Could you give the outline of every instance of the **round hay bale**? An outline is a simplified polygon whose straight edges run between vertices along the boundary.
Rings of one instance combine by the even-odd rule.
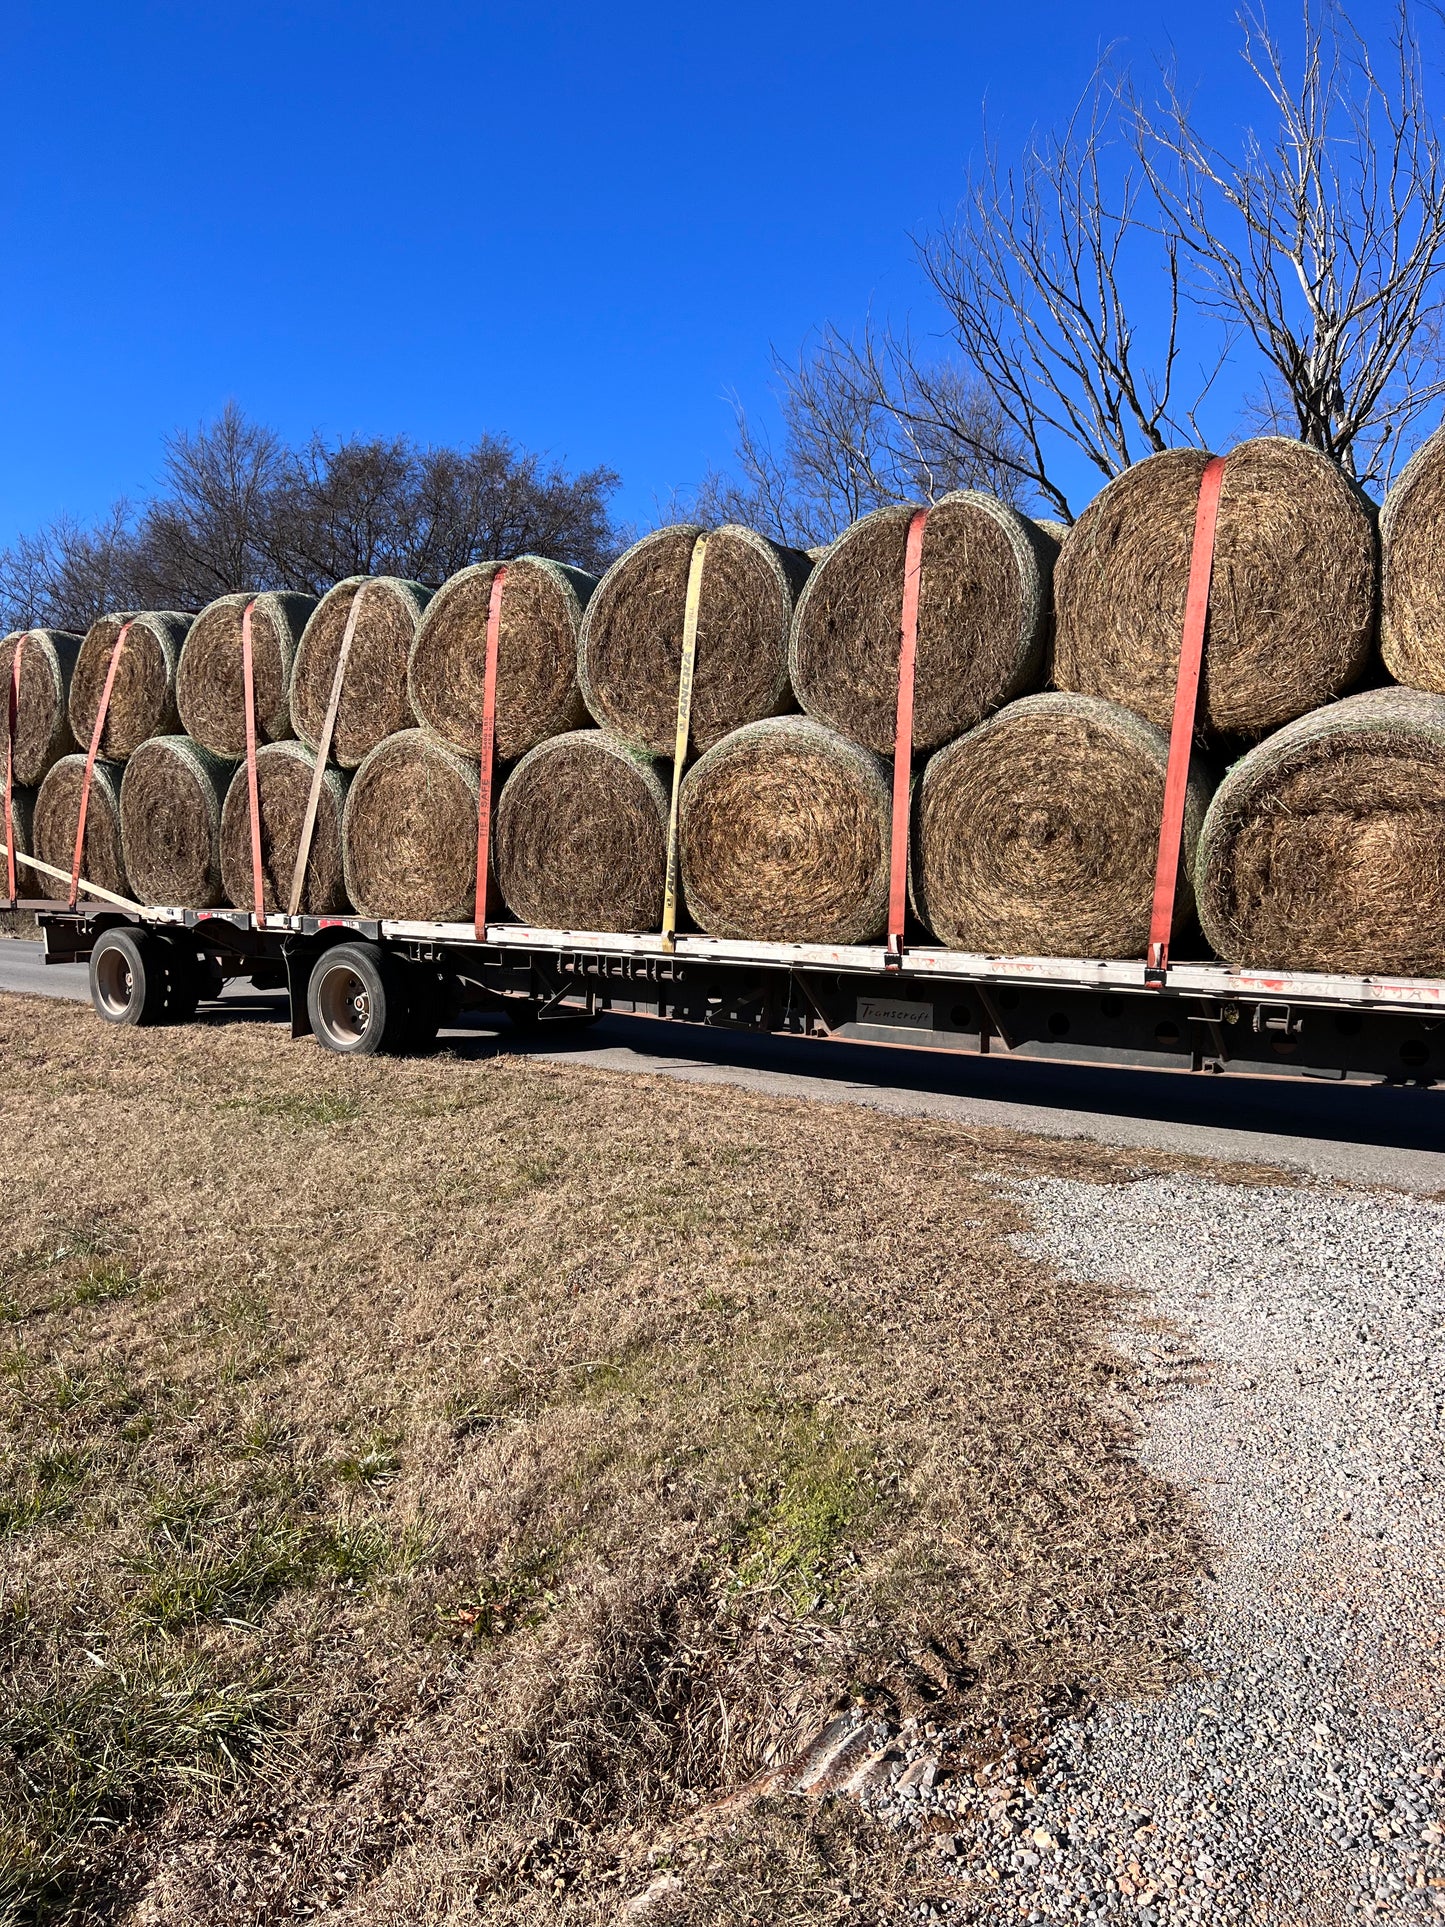
[[[1043,664],[1054,544],[1016,511],[986,494],[970,491],[947,495],[930,509],[923,534],[915,676],[913,747],[926,752],[952,739],[1036,681]],[[881,755],[894,751],[906,544],[914,505],[880,508],[852,525],[814,571],[799,601],[791,645],[792,680],[799,702],[812,717]]]
[[[687,580],[699,526],[680,524],[652,531],[606,571],[587,607],[580,636],[579,676],[589,712],[606,730],[652,755],[671,759],[674,750]],[[812,567],[805,555],[779,546],[743,526],[729,524],[710,532],[702,569],[690,741],[699,754],[742,724],[790,709],[788,639],[796,598]]]
[[[579,727],[587,717],[577,678],[578,638],[585,606],[597,584],[594,577],[544,558],[526,555],[507,565],[499,629],[494,752],[499,760],[510,763],[547,738]],[[450,578],[427,606],[412,647],[408,675],[410,701],[420,724],[462,754],[478,755],[481,743],[485,681],[486,627],[491,586],[500,562],[474,564]]]
[[[316,761],[315,753],[294,740],[261,746],[255,758],[261,835],[263,904],[266,912],[288,911],[293,875]],[[336,914],[347,909],[342,842],[343,810],[350,778],[328,767],[321,788],[299,909],[303,915]],[[255,909],[247,768],[243,762],[234,773],[223,803],[220,833],[220,864],[225,900],[243,910]]]
[[[1201,925],[1215,951],[1228,963],[1251,967],[1445,977],[1445,696],[1392,687],[1363,692],[1300,719],[1253,748],[1225,775],[1208,813],[1195,863]]]
[[[5,740],[14,654],[23,633],[24,643],[14,745],[14,783],[37,787],[56,760],[76,747],[68,716],[69,685],[82,638],[60,630],[32,629],[7,635],[0,643],[0,741]]]
[[[1241,443],[1228,457],[1219,507],[1209,614],[1198,714],[1201,729],[1255,737],[1339,695],[1366,669],[1374,634],[1377,539],[1373,509],[1353,482],[1322,453],[1284,437],[1263,437]],[[1058,687],[1123,703],[1166,730],[1171,723],[1200,479],[1209,455],[1184,448],[1151,456],[1112,481],[1081,515],[1063,544],[1055,574],[1054,680]]]
[[[1168,754],[1168,736],[1126,708],[1094,698],[1049,692],[1020,699],[933,757],[923,774],[915,825],[913,881],[915,907],[942,944],[972,953],[1110,958],[1143,957],[1147,947]],[[1174,928],[1179,931],[1193,915],[1190,869],[1209,798],[1210,780],[1196,756],[1188,787]]]
[[[180,726],[175,700],[175,681],[181,649],[193,619],[190,615],[171,611],[108,614],[96,620],[83,638],[72,672],[69,699],[69,721],[76,745],[88,750],[115,640],[126,621],[132,623],[117,670],[99,752],[106,760],[122,762],[150,737],[175,732]]]
[[[1380,646],[1386,668],[1401,683],[1429,692],[1445,693],[1445,432],[1443,428],[1430,437],[1410,460],[1387,495],[1380,516],[1382,575]]]
[[[120,791],[123,769],[119,764],[96,761],[93,771],[80,873],[81,877],[108,891],[128,897],[132,896],[124,859],[120,817]],[[86,757],[74,752],[59,759],[48,772],[37,793],[33,814],[33,855],[68,876],[72,865]],[[66,895],[66,884],[54,878],[42,877],[43,894],[53,899]]]
[[[713,747],[685,777],[681,795],[679,834],[681,869],[689,912],[700,928],[712,935],[742,940],[848,944],[868,942],[881,934],[887,922],[891,804],[889,769],[878,756],[810,718],[780,717],[745,726]]]
[[[176,682],[176,704],[185,730],[200,746],[229,761],[245,755],[246,727],[241,631],[244,608],[254,599],[252,622],[252,656],[258,744],[291,738],[290,678],[298,641],[317,599],[297,593],[281,592],[258,595],[235,594],[219,597],[198,614],[182,647]]]
[[[22,854],[36,854],[33,841],[34,789],[15,787],[11,795],[11,821],[17,858],[16,867],[16,889],[18,897],[41,898],[54,898],[60,886],[56,880],[46,878],[21,860]],[[0,894],[3,894],[8,878],[8,865],[5,857],[0,854]],[[3,803],[0,803],[0,832],[3,832]]]
[[[601,730],[587,729],[556,737],[534,748],[518,763],[501,791],[494,822],[493,861],[497,885],[508,908],[523,922],[540,928],[608,932],[656,931],[662,919],[666,864],[666,833],[670,799],[657,765],[643,753]]]
[[[135,898],[145,904],[205,909],[223,902],[219,840],[222,803],[234,767],[179,734],[149,739],[128,759],[120,787],[120,826],[126,866]]]
[[[358,913],[367,917],[445,922],[472,918],[474,906],[479,782],[476,761],[464,758],[415,727],[390,736],[369,753],[352,780],[343,812],[343,851],[346,892]]]
[[[313,750],[317,750],[352,601],[363,595],[337,713],[329,760],[354,770],[382,740],[413,727],[416,721],[407,691],[408,662],[420,619],[432,593],[421,585],[397,577],[351,577],[335,585],[316,606],[305,627],[294,661],[290,693],[292,721],[297,736]]]

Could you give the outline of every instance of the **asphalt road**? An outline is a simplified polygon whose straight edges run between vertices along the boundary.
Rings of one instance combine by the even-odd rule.
[[[607,1017],[588,1029],[518,1041],[499,1025],[444,1032],[446,1044],[465,1056],[518,1047],[549,1061],[731,1084],[763,1092],[1061,1137],[1083,1137],[1116,1146],[1267,1165],[1363,1184],[1445,1194],[1445,1091],[1330,1084],[1301,1079],[1190,1076],[1182,1073],[1041,1063],[825,1041],[766,1037],[625,1017]],[[0,990],[87,1000],[87,973],[84,965],[44,966],[39,943],[0,940]],[[200,1022],[285,1018],[286,999],[235,983],[221,1003],[202,1012]]]

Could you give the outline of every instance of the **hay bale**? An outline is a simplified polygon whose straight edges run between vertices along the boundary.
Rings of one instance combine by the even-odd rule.
[[[1428,692],[1445,693],[1445,428],[1431,436],[1409,461],[1386,497],[1380,516],[1382,575],[1380,646],[1385,666],[1399,682]]]
[[[37,854],[33,844],[35,790],[17,787],[11,793],[11,823],[17,857],[16,868],[16,892],[19,897],[54,898],[60,886],[57,881],[33,870],[20,859],[23,854]],[[8,865],[5,857],[0,854],[0,895],[4,892],[8,879]],[[0,832],[3,832],[3,803],[0,803]]]
[[[1095,698],[1049,692],[1020,699],[935,756],[924,771],[916,816],[913,867],[914,906],[944,946],[974,953],[1105,958],[1143,957],[1147,947],[1168,754],[1167,735],[1126,708]],[[1196,756],[1188,788],[1174,929],[1183,929],[1193,916],[1189,871],[1208,802],[1211,778]]]
[[[5,738],[14,653],[23,633],[24,643],[14,745],[14,783],[37,787],[56,760],[76,747],[69,721],[68,699],[71,676],[82,639],[78,635],[57,630],[33,629],[8,635],[0,643],[0,740]]]
[[[350,577],[335,585],[319,602],[305,627],[294,661],[290,693],[292,721],[297,736],[313,750],[317,750],[352,601],[364,592],[341,695],[329,759],[345,769],[356,769],[384,739],[413,727],[416,721],[407,690],[408,663],[420,619],[433,593],[421,585],[395,577]]]
[[[1280,436],[1241,443],[1228,457],[1219,507],[1209,618],[1198,713],[1201,729],[1255,737],[1339,695],[1366,669],[1373,643],[1378,541],[1372,508],[1355,484],[1322,453]],[[1200,450],[1176,450],[1149,457],[1117,478],[1086,508],[1063,544],[1055,574],[1054,682],[1061,688],[1124,703],[1164,729],[1171,722],[1200,478],[1210,456]]]
[[[1039,678],[1046,638],[1054,544],[1016,511],[986,494],[969,491],[944,496],[930,511],[923,535],[915,679],[913,747],[925,752],[951,740]],[[892,756],[895,738],[906,541],[915,506],[878,509],[853,525],[829,550],[800,597],[791,646],[792,681],[799,702],[812,717],[878,753]]]
[[[219,757],[232,760],[245,755],[246,725],[241,637],[243,611],[253,599],[252,648],[257,740],[262,744],[292,737],[290,678],[298,641],[317,602],[314,597],[282,591],[258,595],[235,594],[219,597],[198,614],[182,647],[176,682],[176,703],[184,728],[196,742]]]
[[[288,911],[293,874],[316,760],[314,751],[293,740],[268,744],[257,750],[256,771],[261,832],[263,905],[266,912]],[[323,779],[299,908],[302,914],[320,915],[340,913],[347,909],[342,842],[343,811],[350,777],[329,767]],[[243,910],[254,910],[254,895],[248,774],[243,762],[234,773],[223,803],[220,833],[220,864],[225,900]]]
[[[871,752],[808,717],[780,717],[745,726],[713,747],[689,772],[682,785],[679,832],[681,868],[689,914],[710,935],[745,940],[850,944],[878,938],[887,923],[891,805],[889,768]]]
[[[1203,931],[1222,959],[1243,966],[1445,977],[1445,696],[1394,687],[1363,692],[1298,720],[1252,749],[1225,775],[1208,813],[1196,860],[1196,885]]]
[[[687,579],[699,526],[682,524],[652,531],[607,570],[587,608],[580,636],[579,675],[588,710],[604,729],[652,755],[671,759],[674,749]],[[740,725],[790,708],[788,640],[795,602],[812,566],[803,554],[783,548],[739,525],[726,525],[710,533],[702,570],[690,742],[699,754]]]
[[[125,866],[120,821],[120,790],[123,766],[98,760],[94,767],[88,807],[80,876],[101,888],[128,897],[132,894]],[[33,855],[68,875],[72,865],[86,757],[74,752],[59,759],[48,772],[37,793],[33,814]],[[54,899],[66,895],[66,885],[53,878],[43,878],[43,894]]]
[[[553,738],[531,750],[514,768],[499,796],[494,823],[493,864],[498,888],[507,907],[523,922],[541,928],[592,931],[639,932],[656,930],[661,923],[666,869],[666,832],[670,798],[662,780],[667,768],[602,730],[588,729]]]
[[[70,726],[77,746],[88,750],[114,644],[124,623],[131,622],[114,683],[99,752],[104,759],[121,763],[150,737],[174,732],[181,726],[175,700],[175,682],[180,653],[193,619],[190,615],[171,611],[104,614],[90,627],[82,641],[72,672],[68,705]]]
[[[120,787],[120,827],[126,867],[133,894],[142,904],[200,909],[212,907],[224,901],[219,842],[222,802],[235,767],[179,734],[149,739],[128,759]]]
[[[499,632],[494,751],[499,761],[512,762],[543,740],[579,727],[587,718],[577,676],[578,638],[586,606],[597,580],[579,570],[536,556],[522,556],[507,566]],[[462,754],[477,755],[481,744],[485,678],[485,640],[490,591],[499,563],[484,561],[452,576],[427,606],[412,647],[408,675],[409,698],[420,724]]]
[[[474,905],[479,782],[477,762],[460,756],[415,727],[390,736],[372,750],[353,777],[343,813],[343,851],[346,892],[358,913],[367,917],[445,922],[472,918]]]

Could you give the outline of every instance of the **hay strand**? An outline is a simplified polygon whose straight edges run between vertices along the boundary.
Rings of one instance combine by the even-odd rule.
[[[1445,977],[1445,696],[1398,688],[1366,691],[1300,719],[1255,747],[1224,777],[1210,809],[1197,856],[1196,883],[1203,931],[1225,961],[1250,967]]]
[[[93,772],[80,870],[80,875],[114,894],[133,897],[125,866],[120,822],[120,789],[124,766],[97,760]],[[69,876],[72,867],[86,757],[78,752],[64,756],[53,765],[38,790],[33,811],[33,855]],[[64,897],[66,887],[50,878],[42,893],[51,898]]]
[[[578,641],[584,610],[597,581],[579,570],[526,554],[509,564],[501,601],[495,721],[495,753],[502,762],[512,762],[545,739],[579,727],[587,719],[577,673]],[[419,723],[461,754],[477,755],[482,736],[486,626],[491,586],[500,563],[493,561],[473,565],[450,578],[427,606],[412,647],[408,675],[409,697]]]
[[[1016,511],[986,494],[970,491],[947,495],[930,509],[923,536],[915,681],[913,748],[926,752],[947,742],[1036,681],[1042,666],[1055,544]],[[800,597],[791,646],[791,676],[799,702],[812,717],[880,754],[893,755],[906,541],[914,506],[878,509],[857,522],[828,550]]]
[[[261,832],[263,905],[267,913],[286,910],[315,763],[315,753],[293,739],[261,746],[255,759]],[[328,768],[323,780],[299,909],[305,915],[341,914],[348,906],[345,887],[342,842],[342,821],[349,776]],[[233,775],[223,803],[220,834],[220,862],[225,901],[247,911],[255,909],[248,776],[243,762]]]
[[[219,841],[222,801],[235,768],[179,734],[149,739],[128,759],[120,787],[120,822],[126,869],[134,896],[143,904],[203,909],[223,902]]]
[[[651,532],[608,568],[588,605],[580,635],[579,674],[588,711],[610,733],[654,756],[671,758],[674,746],[687,579],[699,526],[683,523]],[[690,742],[699,754],[742,724],[792,708],[788,664],[788,639],[796,598],[812,566],[805,555],[779,546],[743,526],[730,524],[711,532],[703,561]]]
[[[15,651],[23,633],[24,643],[14,746],[14,783],[37,787],[53,764],[76,747],[68,716],[69,685],[82,638],[69,632],[45,629],[12,632],[0,642],[0,741],[7,740],[8,706]]]
[[[1020,699],[935,756],[924,771],[916,816],[912,875],[916,909],[944,946],[976,953],[1104,958],[1143,957],[1147,944],[1168,754],[1168,736],[1126,708],[1090,697],[1049,692]],[[1193,915],[1188,874],[1208,803],[1210,776],[1196,756],[1188,788],[1174,929],[1185,929]]]
[[[180,653],[192,621],[191,615],[172,611],[117,612],[99,617],[83,638],[72,673],[69,698],[69,722],[77,747],[89,747],[114,644],[125,622],[131,624],[117,669],[99,752],[104,759],[121,763],[149,738],[179,730],[180,722],[175,700],[175,683]]]
[[[176,701],[182,725],[195,741],[215,755],[232,760],[245,755],[246,729],[241,631],[244,608],[253,600],[252,653],[258,743],[265,743],[291,738],[290,681],[297,644],[307,621],[317,605],[314,597],[288,592],[256,595],[232,594],[215,599],[196,617],[181,651],[176,684]]]
[[[1399,682],[1424,691],[1445,694],[1445,428],[1431,436],[1409,461],[1386,497],[1380,516],[1382,575],[1380,646],[1385,666]]]
[[[342,814],[345,890],[357,912],[368,917],[445,922],[471,918],[474,906],[479,783],[477,762],[463,757],[415,727],[390,736],[372,750],[353,777]]]
[[[669,795],[663,781],[664,770],[643,753],[600,730],[581,730],[548,740],[524,757],[509,776],[497,804],[492,847],[497,885],[508,909],[524,923],[543,928],[590,931],[639,932],[657,930],[662,916]]]
[[[393,577],[350,577],[335,585],[316,606],[305,627],[295,658],[290,691],[292,722],[297,736],[314,752],[318,747],[352,600],[363,594],[330,750],[330,760],[347,769],[356,769],[385,738],[412,728],[416,722],[407,689],[408,662],[422,614],[432,594],[420,584]]]
[[[1281,436],[1246,441],[1229,454],[1220,500],[1199,712],[1202,730],[1255,737],[1343,693],[1367,666],[1374,636],[1377,542],[1373,510],[1353,482],[1323,453]],[[1075,523],[1063,545],[1055,573],[1054,681],[1060,688],[1121,702],[1166,730],[1171,720],[1200,478],[1210,456],[1203,450],[1175,450],[1149,457],[1111,482]]]
[[[684,892],[692,919],[710,935],[744,940],[848,944],[868,942],[881,934],[887,919],[890,782],[888,768],[876,755],[808,717],[780,717],[745,726],[714,746],[689,772],[682,785],[679,839]]]

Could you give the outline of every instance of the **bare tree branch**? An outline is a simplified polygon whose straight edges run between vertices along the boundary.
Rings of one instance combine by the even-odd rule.
[[[1304,0],[1299,65],[1292,69],[1261,8],[1241,14],[1244,62],[1266,98],[1275,125],[1266,136],[1249,129],[1233,157],[1202,135],[1174,71],[1164,71],[1156,104],[1130,97],[1135,153],[1164,214],[1173,243],[1198,272],[1204,306],[1248,338],[1265,372],[1261,419],[1328,453],[1363,482],[1387,483],[1421,416],[1445,395],[1439,351],[1440,276],[1445,268],[1445,166],[1426,102],[1421,52],[1406,0],[1399,0],[1381,61],[1334,0]]]

